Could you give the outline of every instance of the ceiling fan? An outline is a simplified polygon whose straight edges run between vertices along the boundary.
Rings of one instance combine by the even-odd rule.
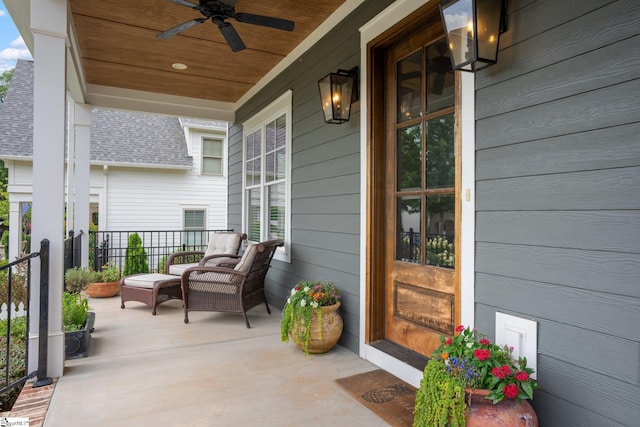
[[[247,13],[236,13],[235,6],[238,0],[199,0],[199,5],[186,0],[168,0],[174,3],[199,11],[205,18],[196,18],[176,26],[155,36],[159,39],[167,39],[183,31],[205,22],[210,19],[213,24],[217,25],[223,36],[233,51],[236,52],[245,49],[246,47],[236,30],[231,24],[224,20],[228,18],[233,18],[239,22],[263,26],[288,31],[292,31],[294,27],[293,21],[272,17]]]

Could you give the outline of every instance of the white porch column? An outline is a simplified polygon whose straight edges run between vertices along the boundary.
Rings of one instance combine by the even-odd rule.
[[[76,232],[82,231],[81,247],[82,259],[81,265],[84,267],[88,266],[89,244],[89,226],[90,204],[90,137],[91,115],[91,105],[83,104],[75,104],[74,110],[75,122],[75,206],[74,222]]]
[[[34,67],[33,178],[32,242],[33,250],[38,250],[42,238],[50,240],[48,360],[48,377],[59,377],[63,375],[64,361],[64,334],[62,326],[63,259],[64,219],[64,179],[66,44],[67,18],[67,0],[31,0],[31,28],[34,35]],[[32,271],[32,299],[29,309],[32,314],[30,324],[30,336],[29,371],[37,368],[38,352],[37,339],[39,319],[40,259],[35,258]]]
[[[8,250],[8,261],[10,262],[14,261],[20,252],[22,230],[20,206],[20,202],[17,202],[10,200],[9,207],[9,224],[15,224],[15,226],[10,227],[9,233]]]
[[[75,129],[75,116],[74,109],[75,103],[68,94],[67,97],[67,132],[66,136],[67,140],[66,175],[66,197],[65,201],[66,205],[66,236],[68,237],[70,231],[78,232],[75,223],[75,194],[76,190],[75,185],[75,160],[76,156]]]

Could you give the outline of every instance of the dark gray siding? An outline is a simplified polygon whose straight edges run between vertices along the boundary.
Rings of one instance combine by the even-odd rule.
[[[330,280],[342,289],[343,297],[343,315],[345,327],[340,343],[354,352],[358,351],[359,320],[360,154],[359,104],[355,104],[350,122],[340,125],[325,125],[322,115],[317,82],[323,76],[340,68],[349,69],[360,63],[360,40],[358,28],[386,7],[391,0],[369,0],[358,9],[237,112],[235,125],[230,128],[229,169],[229,227],[241,230],[242,182],[242,123],[289,89],[293,91],[292,122],[292,260],[290,264],[274,261],[268,276],[267,291],[270,303],[281,308],[291,287],[299,280]]]
[[[498,64],[476,75],[476,325],[480,330],[494,331],[496,310],[538,321],[538,389],[533,404],[543,426],[638,426],[640,414],[640,103],[640,3],[636,0],[604,1],[509,1],[508,31],[502,38]]]

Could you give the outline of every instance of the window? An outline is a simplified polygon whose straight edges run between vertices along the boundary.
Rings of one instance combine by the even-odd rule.
[[[223,175],[223,141],[220,139],[204,138],[202,141],[202,174]]]
[[[183,228],[185,231],[183,244],[192,249],[199,250],[205,243],[203,237],[203,231],[206,227],[205,221],[206,213],[204,209],[185,209],[184,212]],[[188,231],[193,230],[195,231]]]
[[[285,240],[285,248],[278,251],[275,255],[277,259],[289,261],[289,251],[290,205],[291,109],[291,91],[288,91],[271,105],[243,124],[244,131],[243,192],[243,224],[248,236],[248,240],[255,242],[280,238]]]

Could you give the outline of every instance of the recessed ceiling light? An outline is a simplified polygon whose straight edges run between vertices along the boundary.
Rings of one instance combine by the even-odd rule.
[[[182,63],[175,63],[171,66],[175,69],[180,70],[184,70],[188,68],[187,65],[186,65]]]

